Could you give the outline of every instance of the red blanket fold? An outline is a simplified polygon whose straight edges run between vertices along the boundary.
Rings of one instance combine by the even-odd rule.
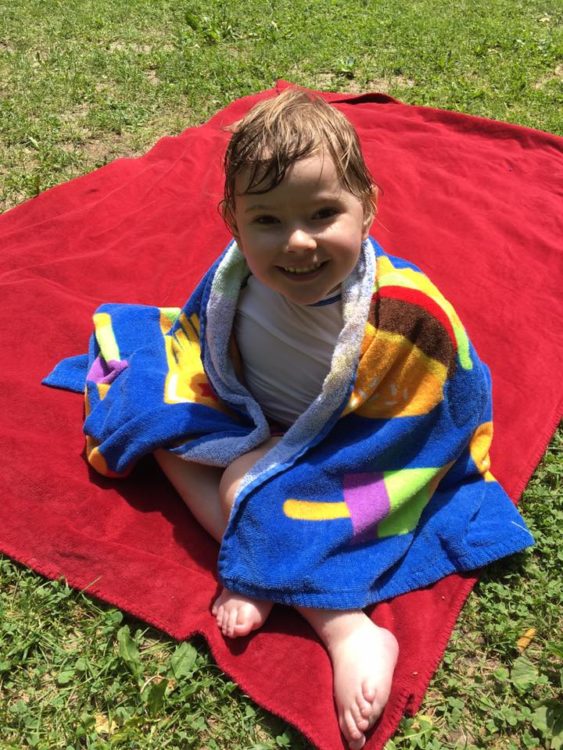
[[[237,119],[269,91],[234,102],[205,125],[162,140],[142,159],[120,161],[52,190],[0,217],[1,352],[0,391],[0,432],[4,454],[0,514],[0,550],[49,577],[65,576],[71,584],[114,604],[180,639],[197,632],[204,634],[220,667],[259,703],[297,726],[322,750],[343,747],[333,710],[329,658],[306,624],[291,611],[277,606],[265,628],[248,639],[225,643],[208,612],[216,591],[216,545],[196,524],[151,460],[144,461],[127,481],[108,481],[90,473],[83,458],[81,398],[41,387],[40,381],[58,360],[83,351],[91,328],[90,315],[102,301],[180,306],[228,236],[216,209],[222,190],[221,159],[227,136],[222,126]],[[563,343],[558,246],[561,234],[562,140],[545,133],[450,112],[404,105],[381,94],[359,96],[327,95],[357,127],[369,165],[382,190],[380,213],[372,231],[387,251],[415,262],[433,279],[457,309],[481,355],[493,371],[496,433],[492,470],[516,501],[544,450],[561,414],[560,378]],[[476,579],[453,576],[426,590],[411,593],[374,608],[373,618],[395,632],[402,648],[393,691],[385,714],[367,742],[369,750],[382,747],[405,711],[416,711],[442,654],[461,606]]]

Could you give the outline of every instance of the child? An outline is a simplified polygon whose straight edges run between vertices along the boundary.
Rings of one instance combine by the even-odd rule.
[[[322,100],[292,89],[255,107],[239,125],[232,138],[225,159],[226,180],[223,213],[252,274],[240,299],[235,327],[245,382],[268,418],[287,428],[320,392],[342,324],[340,286],[356,266],[375,213],[376,192],[360,151],[356,133],[345,118]],[[390,631],[376,626],[362,610],[346,611],[310,608],[298,608],[327,647],[334,670],[334,691],[340,727],[352,750],[363,747],[366,730],[376,721],[387,701],[398,653],[397,641]],[[239,457],[224,470],[185,461],[162,449],[155,454],[158,462],[196,518],[217,541],[221,542],[242,476],[281,438],[275,436],[256,449]],[[224,588],[212,609],[222,633],[229,638],[245,635],[264,624],[273,602],[246,597]],[[305,326],[312,323],[300,314],[309,307],[317,314],[315,322],[326,335],[313,337]],[[287,354],[295,352],[291,390],[281,374]],[[288,346],[274,330],[287,324],[299,337]]]
[[[376,193],[351,124],[333,107],[308,93],[292,90],[257,105],[235,128],[225,159],[224,217],[235,239],[208,271],[182,311],[136,305],[103,305],[95,316],[96,330],[89,356],[62,362],[45,382],[78,390],[86,386],[88,461],[108,477],[126,473],[140,456],[152,453],[197,520],[221,545],[217,567],[224,588],[211,609],[225,637],[242,637],[264,624],[274,601],[294,606],[316,631],[332,660],[334,696],[340,728],[351,750],[361,748],[388,700],[399,647],[393,633],[377,626],[362,610],[368,605],[429,584],[450,573],[473,569],[528,546],[532,540],[521,518],[490,471],[489,452],[492,436],[490,380],[452,306],[414,265],[386,254],[367,234],[375,214]]]

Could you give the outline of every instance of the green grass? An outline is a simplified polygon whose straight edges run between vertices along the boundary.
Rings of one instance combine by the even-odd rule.
[[[141,154],[158,138],[201,122],[232,99],[271,86],[278,77],[316,88],[346,91],[385,90],[404,101],[454,109],[562,133],[561,106],[563,102],[562,7],[556,0],[461,0],[454,5],[444,0],[313,1],[121,0],[14,0],[0,3],[0,208],[8,208],[46,188],[120,157]],[[214,665],[203,642],[180,645],[127,616],[69,589],[63,582],[49,582],[7,560],[0,561],[0,750],[27,748],[188,748],[253,749],[310,747],[294,730],[256,707]],[[527,491],[521,507],[538,543],[533,550],[488,569],[466,606],[419,715],[404,722],[389,748],[488,748],[561,748],[562,719],[554,705],[562,684],[560,547],[563,437],[557,436]],[[530,627],[538,632],[522,656],[516,648],[517,639]]]
[[[8,207],[48,187],[120,156],[141,153],[160,135],[173,133],[201,121],[234,98],[269,86],[282,76],[302,85],[337,90],[387,90],[405,101],[456,109],[557,132],[561,130],[562,76],[561,6],[557,1],[507,0],[449,2],[445,0],[365,2],[282,0],[240,2],[148,0],[85,1],[75,0],[14,0],[0,4],[0,120],[3,132],[0,156],[2,187],[0,207]]]

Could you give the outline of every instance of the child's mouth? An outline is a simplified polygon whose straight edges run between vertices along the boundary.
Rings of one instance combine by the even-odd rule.
[[[316,275],[325,264],[325,262],[317,262],[319,263],[314,263],[304,266],[278,266],[279,270],[283,272],[286,276],[298,279],[305,279]]]

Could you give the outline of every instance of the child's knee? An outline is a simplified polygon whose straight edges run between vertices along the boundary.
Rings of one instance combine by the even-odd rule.
[[[245,454],[234,460],[230,465],[226,467],[222,474],[219,486],[219,493],[222,511],[226,520],[228,520],[234,501],[242,480],[245,475],[259,459],[263,457],[281,438],[279,437],[274,437],[256,449]]]
[[[226,520],[230,517],[232,507],[243,477],[256,461],[255,451],[243,455],[233,461],[230,465],[226,467],[222,474],[219,486],[219,494],[222,511]]]

